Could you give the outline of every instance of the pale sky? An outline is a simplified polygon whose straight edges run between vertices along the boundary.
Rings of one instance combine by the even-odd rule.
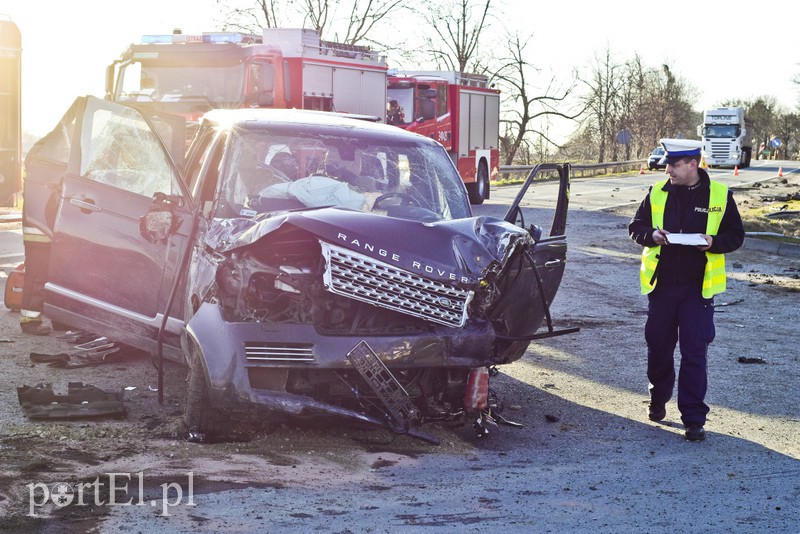
[[[620,63],[638,52],[647,66],[657,67],[667,61],[674,71],[698,89],[697,111],[727,99],[774,95],[785,109],[795,109],[800,92],[791,79],[800,72],[800,50],[787,17],[795,11],[793,2],[772,1],[768,10],[750,2],[673,0],[667,3],[620,0],[607,2],[567,0],[548,2],[537,0],[497,0],[506,4],[499,12],[499,20],[492,22],[492,30],[517,27],[522,34],[533,32],[528,62],[541,68],[546,80],[552,71],[561,76],[575,68],[585,71],[595,56],[609,48]],[[86,94],[103,95],[105,67],[133,42],[138,42],[144,33],[169,33],[178,26],[186,33],[218,30],[215,24],[217,13],[215,0],[102,0],[0,0],[0,14],[8,14],[21,30],[23,45],[23,130],[39,136],[49,132],[75,97]]]

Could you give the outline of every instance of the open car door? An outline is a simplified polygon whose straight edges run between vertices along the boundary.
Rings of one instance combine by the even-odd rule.
[[[92,97],[80,97],[73,105],[76,114],[70,137],[68,163],[58,191],[58,204],[53,224],[53,238],[48,279],[45,288],[45,313],[54,320],[146,350],[154,351],[169,294],[176,276],[180,258],[184,253],[191,223],[191,200],[159,135],[155,134],[150,123],[135,109]],[[182,321],[171,319],[167,324],[166,353],[177,357]],[[153,213],[165,220],[164,231],[155,234],[144,223],[153,219]],[[172,315],[182,317],[178,301]]]
[[[498,278],[499,293],[507,295],[494,307],[491,318],[497,332],[496,349],[500,360],[512,361],[522,355],[531,340],[575,332],[577,328],[558,330],[554,329],[549,309],[560,285],[564,273],[567,249],[566,226],[570,184],[570,164],[540,164],[531,171],[504,217],[504,221],[520,226],[528,231],[535,241],[534,247],[517,251],[507,265],[503,276]],[[534,184],[537,180],[548,185],[549,193],[544,195],[538,187],[534,197]],[[548,219],[552,220],[549,230],[531,223]],[[543,180],[548,174],[557,176],[557,185]],[[544,323],[548,330],[539,332]]]

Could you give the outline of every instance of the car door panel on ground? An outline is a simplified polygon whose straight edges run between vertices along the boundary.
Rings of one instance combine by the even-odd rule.
[[[86,96],[86,100],[74,134],[68,171],[61,183],[58,210],[55,219],[49,278],[46,288],[46,310],[57,321],[61,315],[68,322],[101,333],[114,331],[122,333],[123,340],[141,348],[150,347],[156,338],[179,259],[184,249],[190,224],[189,203],[178,183],[179,177],[158,138],[151,132],[147,123],[135,110]],[[167,239],[152,241],[143,236],[139,221],[153,206],[155,193],[171,194],[177,222],[176,229]]]

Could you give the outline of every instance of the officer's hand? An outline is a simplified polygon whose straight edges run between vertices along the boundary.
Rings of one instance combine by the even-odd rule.
[[[705,239],[708,244],[707,246],[698,246],[697,248],[702,251],[708,250],[712,245],[713,241],[713,237],[709,235],[705,234],[701,234],[701,236]]]
[[[653,241],[658,245],[663,245],[667,244],[667,240],[666,236],[670,233],[668,231],[657,228],[652,235]]]

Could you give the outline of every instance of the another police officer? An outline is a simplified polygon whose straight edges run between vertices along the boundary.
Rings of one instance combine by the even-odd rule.
[[[745,239],[742,221],[731,193],[725,185],[710,180],[708,173],[700,167],[702,144],[698,141],[679,139],[661,139],[666,152],[664,159],[668,179],[654,183],[628,227],[631,238],[644,247],[640,272],[641,291],[649,298],[645,335],[648,351],[647,375],[650,393],[649,420],[660,421],[666,417],[665,406],[672,396],[675,381],[674,348],[680,343],[681,358],[678,379],[678,406],[688,441],[702,441],[705,437],[704,427],[709,409],[704,401],[707,388],[707,349],[715,335],[713,316],[713,296],[726,288],[725,260],[723,255],[739,248]],[[699,234],[706,245],[670,244],[672,234]],[[674,235],[673,242],[680,240]]]

